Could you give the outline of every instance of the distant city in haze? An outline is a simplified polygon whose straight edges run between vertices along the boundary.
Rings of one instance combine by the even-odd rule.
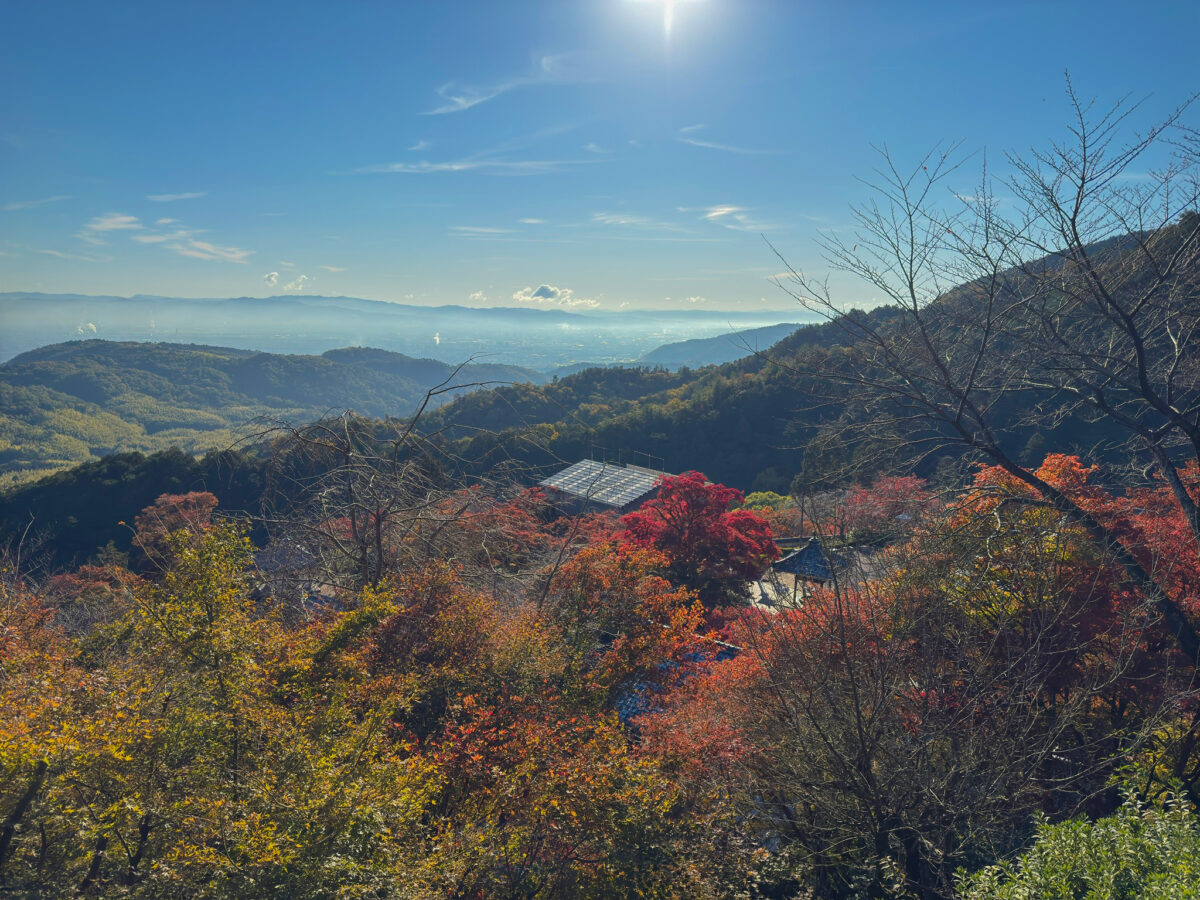
[[[0,291],[194,297],[347,296],[419,305],[505,306],[610,313],[633,309],[736,311],[795,322],[797,305],[772,282],[788,263],[820,277],[828,270],[817,237],[845,234],[884,144],[902,164],[916,165],[925,150],[963,140],[961,181],[946,192],[971,193],[983,161],[1002,176],[1005,153],[1065,132],[1065,68],[1083,96],[1143,98],[1154,116],[1172,102],[1155,89],[1194,80],[1194,41],[1200,17],[1193,4],[1157,4],[1129,17],[1127,4],[1092,3],[1082,17],[1069,3],[958,4],[802,3],[779,0],[582,0],[578,2],[284,4],[7,4],[0,30]],[[885,298],[835,274],[831,284],[845,304],[871,307]]]

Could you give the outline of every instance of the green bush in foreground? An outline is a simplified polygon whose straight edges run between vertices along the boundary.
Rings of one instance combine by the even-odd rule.
[[[1200,818],[1185,801],[1174,797],[1161,806],[1145,805],[1131,798],[1112,816],[1093,822],[1079,821],[1039,825],[1035,845],[1017,860],[989,867],[962,881],[960,888],[964,900],[1131,900],[1138,898],[1169,900],[1200,898]]]

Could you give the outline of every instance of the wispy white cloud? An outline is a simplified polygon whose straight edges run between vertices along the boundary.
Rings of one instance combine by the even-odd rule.
[[[567,308],[594,308],[599,305],[598,301],[588,298],[575,297],[573,289],[543,284],[535,288],[528,286],[520,289],[512,295],[512,299],[520,303],[550,306],[555,305]]]
[[[291,282],[284,286],[284,290],[289,291],[294,291],[298,292],[306,289],[306,285],[313,280],[307,275],[301,274]]]
[[[612,153],[612,150],[602,147],[593,142],[589,142],[588,144],[584,145],[583,149],[591,153],[602,155],[607,155]]]
[[[95,218],[83,226],[77,237],[92,245],[101,245],[106,243],[104,236],[111,232],[130,231],[132,240],[145,245],[157,245],[183,256],[202,260],[244,263],[255,251],[231,246],[222,246],[197,238],[206,231],[186,227],[176,219],[164,218],[156,220],[156,227],[163,230],[148,229],[137,217],[119,213],[109,213]]]
[[[67,200],[72,199],[72,195],[57,195],[34,200],[18,201],[9,202],[0,207],[0,211],[11,212],[38,208],[47,205]]]
[[[726,217],[739,215],[745,213],[745,208],[731,205],[716,205],[704,209],[703,218],[708,221],[715,221]]]
[[[426,161],[411,163],[394,163],[363,167],[353,170],[353,174],[374,174],[378,173],[417,174],[455,173],[476,171],[488,174],[511,175],[533,175],[554,172],[570,166],[595,162],[599,160],[547,159],[519,160],[479,157],[468,157],[460,159],[436,162]]]
[[[90,262],[96,263],[112,261],[113,257],[102,254],[75,254],[52,249],[40,249],[36,252],[46,255],[61,259],[68,260]]]
[[[553,83],[568,80],[569,76],[563,64],[569,58],[564,54],[544,55],[536,60],[533,69],[529,74],[513,77],[485,85],[466,85],[456,82],[448,82],[437,88],[436,92],[441,99],[442,104],[423,114],[428,115],[441,115],[465,111],[516,89],[536,85]]]
[[[279,261],[279,265],[283,267],[289,268],[293,268],[297,265],[293,262],[289,261]]]
[[[175,243],[168,243],[163,245],[168,249],[187,257],[210,261],[224,261],[244,264],[255,251],[232,247],[223,247],[189,237]]]
[[[89,230],[99,232],[104,232],[118,230],[140,229],[144,227],[136,216],[117,213],[109,213],[102,216],[95,217],[83,227]]]
[[[701,138],[696,135],[708,126],[701,124],[688,126],[679,129],[676,139],[680,142],[701,148],[731,153],[746,155],[770,155],[776,152],[772,150],[751,148],[709,141]]]
[[[526,159],[513,155],[545,140],[578,128],[578,123],[567,123],[519,135],[498,145],[458,159],[435,161],[395,162],[356,168],[344,174],[428,174],[474,172],[497,175],[533,175],[559,171],[571,166],[604,162],[603,158],[593,157],[585,159],[559,158],[546,158]]]
[[[407,149],[414,152],[426,149],[430,146],[430,141],[421,138]]]
[[[462,236],[485,235],[512,234],[512,229],[493,227],[468,226],[450,226],[450,230]]]
[[[170,202],[183,200],[200,198],[206,196],[207,192],[186,192],[182,193],[174,193],[146,195],[146,199],[153,202]]]
[[[546,220],[538,218],[522,218],[518,220],[520,224],[531,225],[539,225],[546,224]]]
[[[339,273],[345,271],[345,267],[341,267],[326,265],[321,265],[320,268],[326,271],[333,273]]]
[[[687,302],[693,304],[705,303],[708,301],[705,297],[696,295],[698,296],[692,296],[687,298]]]
[[[486,294],[482,291],[475,291],[470,294],[468,298],[471,302],[480,303],[487,302],[488,298]]]
[[[102,216],[95,217],[89,222],[84,225],[82,230],[77,235],[81,240],[94,245],[101,245],[107,242],[100,236],[112,231],[129,230],[140,230],[144,228],[137,217],[119,213],[108,213]]]
[[[609,226],[622,226],[641,229],[674,232],[685,232],[689,230],[679,224],[641,215],[622,212],[598,212],[593,214],[592,221],[597,224]]]
[[[698,208],[680,207],[681,212],[702,212],[701,219],[721,226],[730,230],[758,232],[772,230],[777,226],[755,219],[748,208],[734,205],[724,204]]]
[[[267,286],[273,287],[278,284],[279,276],[278,272],[273,271],[265,274],[263,277]]]

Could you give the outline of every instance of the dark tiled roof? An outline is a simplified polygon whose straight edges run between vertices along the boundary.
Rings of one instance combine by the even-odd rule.
[[[786,555],[771,566],[777,572],[792,574],[802,578],[824,582],[833,579],[835,568],[844,568],[845,562],[838,554],[829,554],[823,548],[817,538],[813,537],[803,546]]]
[[[622,508],[654,490],[663,476],[650,470],[615,466],[593,460],[583,460],[540,482],[540,486],[553,489],[599,504],[616,508]]]

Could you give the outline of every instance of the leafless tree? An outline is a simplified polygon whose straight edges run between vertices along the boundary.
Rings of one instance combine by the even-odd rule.
[[[312,601],[323,603],[342,592],[352,594],[381,582],[385,577],[439,560],[455,566],[464,581],[515,604],[538,582],[544,587],[554,569],[574,547],[575,529],[568,527],[559,544],[550,549],[520,548],[514,553],[513,538],[502,519],[501,504],[521,491],[512,471],[499,464],[482,474],[468,474],[478,463],[454,457],[453,441],[443,440],[440,428],[427,426],[424,414],[439,394],[465,388],[451,377],[429,392],[413,415],[403,420],[374,421],[346,411],[306,425],[274,421],[256,437],[271,443],[273,460],[262,518],[271,538],[258,562],[272,596],[302,610]]]
[[[845,314],[826,282],[794,270],[780,285],[799,302],[845,328],[855,340],[851,350],[820,374],[839,385],[839,400],[855,411],[839,440],[904,443],[907,454],[951,446],[1004,468],[1110,547],[1128,575],[1155,604],[1181,647],[1192,660],[1200,660],[1200,635],[1179,606],[1097,519],[1045,481],[1013,451],[1011,428],[1095,420],[1128,437],[1128,454],[1170,484],[1200,547],[1200,511],[1184,470],[1200,461],[1200,219],[1200,136],[1184,122],[1191,99],[1140,134],[1131,129],[1140,104],[1123,101],[1103,112],[1081,99],[1068,82],[1072,119],[1067,140],[1042,151],[1007,156],[1008,175],[996,180],[985,169],[978,188],[969,194],[948,189],[961,175],[957,148],[932,152],[911,169],[902,168],[885,148],[870,201],[853,209],[858,230],[851,236],[830,235],[822,246],[832,268],[859,277],[898,307],[898,316],[879,323],[861,314]]]

